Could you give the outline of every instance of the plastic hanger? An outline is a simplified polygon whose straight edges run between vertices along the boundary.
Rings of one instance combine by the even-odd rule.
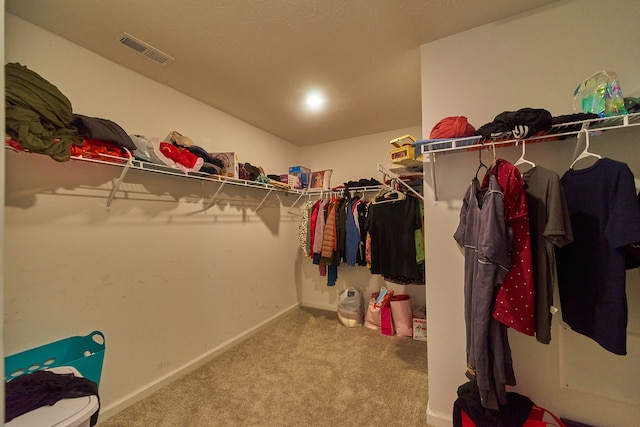
[[[401,201],[406,199],[406,194],[396,189],[395,179],[392,179],[388,188],[386,188],[386,192],[384,186],[372,201],[371,203],[376,204],[384,203]]]
[[[487,172],[489,168],[488,167],[482,160],[482,149],[484,148],[484,144],[481,144],[481,147],[478,152],[479,154],[479,165],[475,175],[476,179],[478,179],[478,174],[483,167],[484,167]]]
[[[580,160],[587,157],[597,157],[595,158],[600,159],[603,157],[599,155],[594,153],[589,152],[589,134],[588,130],[584,129],[582,129],[578,135],[578,139],[581,134],[584,134],[585,138],[585,147],[583,151],[579,154],[571,164],[569,168],[572,169],[575,164]]]
[[[522,143],[522,152],[520,157],[514,164],[514,166],[517,166],[521,164],[528,164],[532,167],[536,166],[534,162],[528,160],[524,158],[526,150],[526,148],[525,150],[526,144],[524,140],[521,140],[523,141],[519,141]],[[516,146],[517,144],[518,142],[516,142]]]
[[[489,171],[493,171],[493,170],[496,165],[497,159],[496,152],[495,141],[493,141],[492,140],[491,145],[493,156],[493,161],[489,168]]]

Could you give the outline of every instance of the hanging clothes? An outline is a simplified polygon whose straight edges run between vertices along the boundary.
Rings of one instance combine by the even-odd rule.
[[[360,234],[360,241],[358,249],[357,260],[357,264],[361,266],[368,266],[367,255],[367,247],[368,233],[365,228],[366,220],[368,216],[368,211],[370,203],[369,201],[364,201],[357,205],[357,223],[359,228]]]
[[[316,202],[309,200],[301,206],[301,217],[298,230],[299,232],[299,238],[304,257],[310,257],[310,234],[309,232],[310,228],[310,224],[311,210]]]
[[[420,265],[424,263],[426,259],[425,249],[424,244],[425,235],[424,230],[424,204],[423,200],[419,200],[419,210],[420,224],[420,229],[415,230],[416,259],[417,264]]]
[[[83,140],[73,122],[73,110],[70,100],[55,86],[37,73],[18,63],[6,63],[5,68],[5,124],[6,132],[28,150],[37,153],[46,154],[55,160],[60,162],[70,160],[70,145],[82,145]]]
[[[554,286],[556,276],[554,247],[562,247],[572,242],[573,237],[568,209],[564,192],[559,175],[552,171],[536,165],[522,174],[525,184],[530,226],[533,269],[534,277],[535,312],[535,335],[538,342],[549,344],[551,340],[551,325],[552,319],[551,308],[553,304]]]
[[[316,230],[318,219],[319,211],[322,201],[318,200],[312,205],[309,221],[309,230],[308,232],[309,236],[308,240],[309,248],[309,256],[313,259],[315,251],[315,244]]]
[[[371,244],[371,273],[393,276],[398,276],[416,281],[421,279],[420,272],[416,263],[415,230],[421,228],[421,219],[419,215],[418,198],[407,196],[402,200],[397,200],[380,203],[370,203],[364,229],[369,233]]]
[[[338,205],[336,200],[332,200],[327,206],[326,219],[323,236],[322,251],[321,250],[322,260],[327,266],[333,264],[333,260],[334,254],[337,249],[338,242],[337,229],[337,217]]]
[[[479,181],[474,178],[466,192],[460,214],[460,221],[453,237],[464,251],[465,278],[464,284],[467,366],[466,376],[478,386],[482,405],[489,409],[497,409],[506,403],[506,385],[516,385],[506,327],[491,315],[499,285],[509,272],[511,259],[508,250],[511,244],[504,217],[504,196],[495,176],[489,175],[486,188],[481,189]]]
[[[560,180],[564,188],[571,220],[574,242],[556,250],[559,289],[563,320],[575,331],[593,339],[605,349],[615,354],[626,355],[627,303],[625,289],[626,279],[624,246],[640,241],[640,207],[636,199],[633,173],[625,163],[602,157],[589,167],[578,170],[569,169]]]
[[[360,228],[357,216],[357,206],[363,202],[358,198],[354,198],[347,204],[346,211],[346,218],[345,237],[344,241],[345,247],[345,251],[344,260],[347,265],[352,266],[356,266],[358,259],[358,252],[361,241]]]
[[[348,213],[348,209],[351,199],[349,192],[344,192],[343,196],[339,198],[337,205],[336,222],[337,251],[334,257],[334,263],[339,265],[341,261],[345,261],[346,251],[346,233]]]
[[[635,243],[625,246],[625,267],[627,270],[636,268],[640,267],[640,242],[635,242]],[[638,193],[637,200],[640,207],[640,193]]]
[[[325,225],[325,209],[329,200],[320,200],[317,209],[317,216],[315,224],[313,247],[313,263],[320,266],[320,272],[322,276],[323,274],[324,266],[321,262],[324,231]]]
[[[511,269],[501,284],[497,296],[493,316],[502,323],[524,334],[533,336],[535,331],[535,318],[534,284],[529,219],[524,182],[519,171],[514,165],[503,159],[496,159],[495,163],[491,170],[504,194],[504,218],[510,231],[513,235],[513,241]],[[486,176],[482,187],[487,185]]]

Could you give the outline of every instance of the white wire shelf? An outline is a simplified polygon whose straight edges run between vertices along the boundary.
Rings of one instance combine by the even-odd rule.
[[[260,209],[270,194],[274,191],[297,195],[297,198],[290,208],[289,212],[303,196],[320,196],[324,194],[343,192],[347,187],[337,187],[329,189],[300,189],[286,188],[272,184],[198,172],[186,172],[176,168],[140,160],[131,157],[126,158],[99,153],[91,157],[71,156],[71,160],[112,166],[123,168],[121,173],[114,183],[106,204],[107,209],[109,209],[121,184],[130,169],[181,177],[216,183],[220,184],[213,195],[207,203],[204,209],[206,211],[212,206],[226,184],[258,189],[268,191],[256,208],[256,211]],[[383,185],[367,186],[348,187],[349,191],[365,192],[378,191]],[[36,154],[25,150],[19,150],[9,145],[5,145],[6,149],[19,153],[28,154]]]
[[[609,130],[628,128],[640,126],[640,113],[630,114],[570,122],[553,125],[550,131],[542,135],[538,135],[522,139],[479,140],[477,135],[472,137],[452,139],[447,141],[437,140],[437,150],[427,144],[419,144],[419,150],[416,150],[416,156],[422,155],[422,162],[431,164],[430,172],[435,204],[438,204],[438,197],[436,177],[436,154],[445,154],[464,151],[472,151],[505,146],[516,145],[523,141],[527,144],[542,142],[549,142],[576,136],[582,132],[589,134],[599,134]]]
[[[301,194],[301,190],[283,188],[272,184],[198,172],[186,172],[179,169],[167,166],[135,159],[133,156],[126,158],[98,153],[96,158],[94,154],[92,157],[70,156],[71,160],[119,167],[123,168],[122,172],[115,182],[107,201],[106,209],[109,209],[115,197],[115,195],[129,170],[137,170],[154,173],[181,177],[216,183],[220,184],[212,198],[208,202],[204,210],[208,209],[212,206],[223,187],[228,184],[235,186],[239,186],[267,190],[267,193],[256,208],[256,211],[260,209],[270,194],[274,191],[297,194]],[[5,145],[6,148],[15,152],[29,154],[35,154],[26,150],[18,150],[9,145]]]
[[[575,136],[582,130],[587,130],[592,133],[601,132],[608,130],[617,129],[636,126],[640,126],[640,113],[633,113],[631,114],[584,120],[553,125],[550,131],[542,135],[533,136],[523,139],[517,139],[511,138],[507,139],[485,140],[480,140],[477,135],[469,137],[434,141],[433,145],[429,144],[415,144],[420,148],[416,155],[425,154],[434,154],[455,152],[462,151],[471,151],[493,146],[497,147],[502,146],[515,145],[524,140],[528,144],[538,142],[551,141]],[[429,161],[430,156],[424,156],[422,161]]]

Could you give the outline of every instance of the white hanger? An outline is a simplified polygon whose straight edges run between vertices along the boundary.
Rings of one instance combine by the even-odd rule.
[[[571,164],[569,168],[572,169],[575,164],[580,160],[590,156],[598,158],[596,159],[600,159],[603,157],[599,155],[594,153],[589,152],[589,134],[588,130],[584,129],[582,129],[578,135],[578,140],[580,136],[582,134],[584,134],[585,138],[585,147],[583,151],[579,154]]]
[[[488,169],[491,170],[493,170],[496,164],[497,160],[496,152],[495,141],[491,141],[491,146],[493,154],[493,161],[491,165],[490,165]]]
[[[390,186],[381,188],[377,195],[370,203],[377,204],[384,203],[401,201],[406,199],[406,195],[401,191],[400,192],[397,188],[396,178],[392,178],[390,184]]]
[[[532,167],[536,167],[535,163],[528,160],[524,158],[526,150],[525,149],[526,143],[525,145],[525,140],[521,140],[522,146],[522,152],[520,157],[514,164],[514,166],[517,166],[521,164],[528,164]],[[518,141],[516,141],[516,146],[518,143]]]

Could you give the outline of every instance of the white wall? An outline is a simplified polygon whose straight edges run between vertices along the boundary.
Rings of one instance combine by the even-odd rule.
[[[109,210],[105,208],[107,197],[121,168],[77,162],[58,163],[45,156],[7,152],[4,242],[4,351],[8,355],[70,336],[84,335],[98,328],[106,335],[106,350],[101,387],[101,418],[105,418],[187,369],[301,302],[300,288],[296,285],[297,219],[287,214],[277,196],[287,205],[292,197],[272,194],[261,211],[254,210],[266,191],[225,186],[215,206],[205,212],[201,211],[218,186],[191,179],[131,171]],[[56,86],[71,100],[75,113],[111,119],[131,133],[164,138],[172,129],[181,132],[209,151],[237,151],[241,161],[263,166],[268,173],[280,173],[298,162],[299,149],[289,143],[128,70],[14,16],[6,14],[6,62],[21,62]]]
[[[331,185],[338,186],[352,180],[356,181],[362,178],[383,181],[383,175],[377,169],[378,162],[388,168],[389,160],[390,140],[403,135],[410,134],[417,138],[421,136],[421,126],[417,126],[380,133],[309,146],[301,148],[301,156],[306,166],[313,170],[333,169]],[[360,266],[348,266],[344,264],[338,267],[338,279],[335,286],[328,288],[326,278],[319,275],[318,266],[313,265],[310,258],[303,258],[300,251],[296,269],[301,289],[303,305],[327,309],[335,309],[337,305],[337,296],[340,291],[352,286],[363,290],[365,297],[384,286],[397,292],[409,294],[417,305],[425,305],[425,286],[415,285],[399,285],[386,281],[379,275],[372,275],[368,268]],[[372,198],[376,193],[370,193],[365,195]]]
[[[636,0],[600,2],[585,0],[581,1],[564,1],[515,18],[491,24],[430,43],[422,45],[423,129],[425,138],[434,124],[442,118],[451,115],[465,115],[476,128],[490,121],[499,113],[524,107],[546,108],[554,115],[571,113],[573,89],[592,73],[603,69],[617,72],[624,94],[636,93],[640,87],[639,33],[637,29],[640,13]],[[551,344],[546,346],[529,337],[509,331],[518,386],[513,389],[564,417],[599,426],[636,426],[640,415],[640,396],[638,392],[640,345],[640,278],[637,270],[628,273],[627,288],[629,302],[628,355],[623,357],[609,354],[594,342],[564,328],[559,313],[554,318]],[[458,386],[465,382],[465,333],[463,317],[463,257],[452,237],[457,224],[462,195],[477,167],[477,152],[438,155],[437,162],[438,204],[434,203],[432,187],[426,190],[427,287],[429,346],[429,395],[428,422],[435,426],[451,426],[452,406]],[[640,130],[613,132],[592,139],[592,151],[627,162],[636,176],[640,178],[640,159],[637,146]],[[527,158],[562,175],[570,164],[576,138],[568,140],[527,145]],[[514,162],[520,155],[520,148],[498,149],[498,156]]]

